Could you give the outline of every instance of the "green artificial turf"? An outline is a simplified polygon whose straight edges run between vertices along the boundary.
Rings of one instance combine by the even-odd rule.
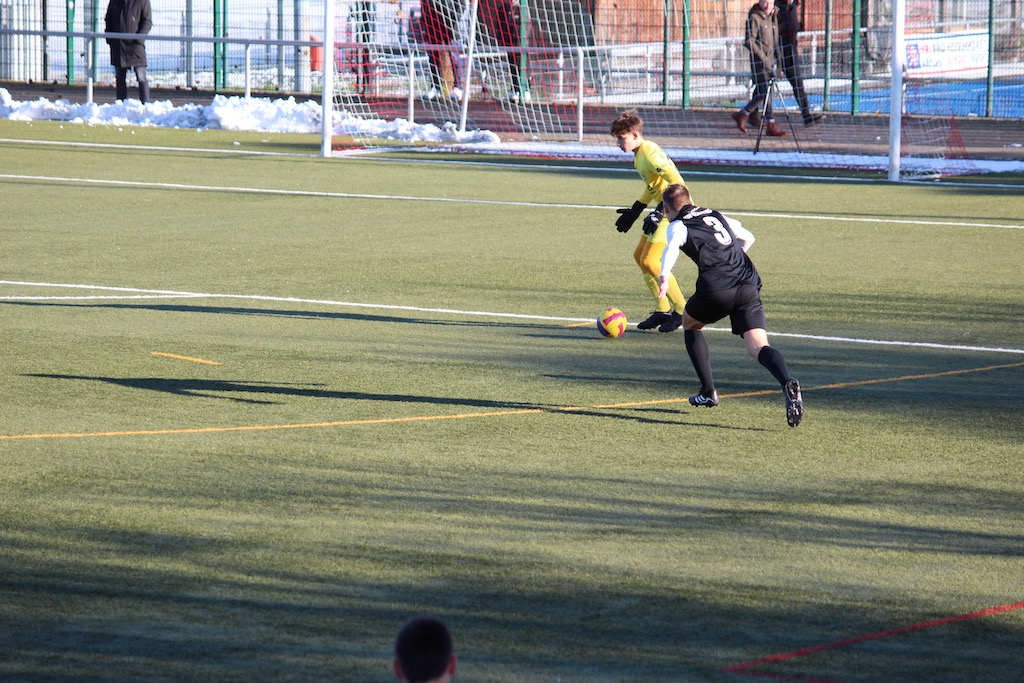
[[[627,162],[587,170],[367,158],[319,159],[317,137],[0,122],[0,138],[59,142],[0,142],[4,242],[0,254],[0,393],[0,678],[15,680],[391,680],[391,639],[407,617],[432,612],[450,623],[465,681],[737,681],[753,670],[809,681],[965,681],[1021,679],[1022,608],[813,651],[731,672],[726,667],[1021,601],[1024,570],[1024,427],[1024,287],[1020,275],[1024,219],[1019,192],[1003,187],[932,186],[696,174],[687,178],[697,201],[738,217],[758,237],[751,253],[763,276],[769,332],[804,387],[807,417],[798,429],[787,428],[778,386],[720,323],[708,335],[722,406],[693,409],[684,400],[697,386],[679,333],[601,338],[588,321],[609,305],[640,321],[652,307],[631,255],[639,234],[614,231],[614,207],[630,205],[643,188]],[[682,259],[675,269],[685,293],[692,289],[693,265]]]

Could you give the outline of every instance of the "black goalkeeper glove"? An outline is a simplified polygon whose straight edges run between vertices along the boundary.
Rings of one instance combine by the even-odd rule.
[[[645,235],[651,235],[655,233],[664,215],[660,210],[655,209],[655,210],[648,214],[644,220],[642,228]]]
[[[633,224],[647,206],[637,200],[630,208],[617,209],[617,213],[621,214],[616,223],[616,227],[619,232],[624,233],[629,231]]]

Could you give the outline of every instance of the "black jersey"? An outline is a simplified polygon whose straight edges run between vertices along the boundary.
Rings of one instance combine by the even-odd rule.
[[[690,206],[668,226],[668,243],[662,265],[662,273],[673,266],[678,248],[699,266],[695,292],[709,292],[725,290],[744,284],[753,284],[760,290],[761,280],[754,265],[744,250],[744,243],[748,248],[752,238],[746,242],[738,238],[731,225],[731,221],[717,211],[700,207]],[[741,232],[750,233],[744,229],[739,228]]]

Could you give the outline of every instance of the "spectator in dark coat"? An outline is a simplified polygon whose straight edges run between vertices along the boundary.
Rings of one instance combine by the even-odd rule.
[[[778,21],[780,45],[782,53],[782,69],[791,85],[802,115],[805,126],[811,127],[823,120],[825,116],[821,114],[815,114],[811,112],[799,67],[798,34],[802,29],[799,0],[778,0]]]
[[[781,58],[776,8],[773,0],[759,0],[750,9],[747,15],[745,45],[750,52],[752,78],[755,88],[753,95],[748,103],[732,115],[738,129],[743,132],[747,132],[747,119],[763,107],[766,119],[764,133],[772,137],[781,137],[787,134],[776,125],[773,113],[771,84],[777,73]]]
[[[111,54],[111,63],[115,68],[116,98],[120,100],[127,100],[127,73],[130,68],[134,69],[139,85],[139,100],[143,103],[149,102],[149,86],[146,73],[147,60],[144,39],[107,39]],[[105,16],[105,32],[113,33],[148,34],[152,25],[150,0],[110,0]]]

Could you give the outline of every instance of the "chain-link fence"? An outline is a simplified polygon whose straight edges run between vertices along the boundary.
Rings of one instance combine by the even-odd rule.
[[[520,0],[479,0],[476,31],[491,38],[480,42],[476,58],[483,74],[496,74],[511,61],[516,72],[508,90],[528,92],[533,102],[558,99],[581,90],[584,97],[607,103],[660,104],[686,108],[733,107],[751,91],[750,63],[743,37],[749,2],[736,0]],[[321,48],[309,42],[323,39],[323,0],[216,0],[200,5],[191,0],[160,0],[152,4],[153,28],[147,46],[150,81],[162,86],[240,90],[248,86],[264,91],[317,92],[325,62]],[[914,0],[907,6],[906,112],[910,114],[1024,117],[1024,62],[1022,58],[1023,0]],[[472,18],[470,0],[401,0],[370,2],[337,1],[334,63],[342,83],[382,97],[405,97],[411,89],[458,88],[460,70],[465,68]],[[890,0],[806,0],[799,10],[798,61],[812,109],[852,113],[886,113],[889,105],[892,6]],[[105,7],[100,0],[0,0],[0,47],[0,79],[12,81],[112,82],[113,74],[104,42],[53,34],[102,32]],[[428,64],[441,45],[443,81],[409,84],[407,63]]]

